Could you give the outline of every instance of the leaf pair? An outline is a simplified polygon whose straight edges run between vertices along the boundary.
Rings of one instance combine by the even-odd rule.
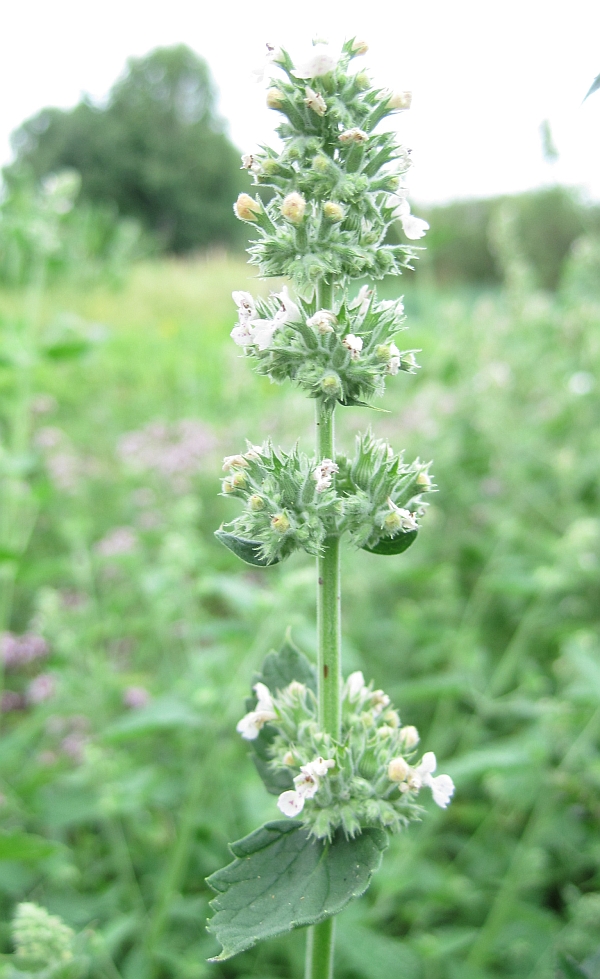
[[[247,564],[258,567],[267,567],[281,562],[278,557],[271,561],[267,561],[261,554],[261,546],[260,542],[248,540],[220,529],[215,532],[217,539],[243,561]],[[370,553],[382,555],[395,555],[403,552],[410,547],[416,538],[418,531],[400,532],[400,533],[393,537],[380,540],[373,548],[366,546],[362,548]]]

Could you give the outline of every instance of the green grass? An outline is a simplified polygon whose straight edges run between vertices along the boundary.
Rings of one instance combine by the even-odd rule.
[[[0,863],[0,897],[6,922],[16,901],[34,899],[78,929],[91,926],[105,943],[94,959],[94,975],[134,979],[203,977],[300,977],[304,936],[272,941],[219,967],[205,964],[215,945],[203,930],[210,897],[203,879],[227,860],[227,843],[279,813],[265,795],[234,729],[254,670],[291,624],[295,639],[311,655],[314,650],[314,569],[301,555],[265,572],[246,569],[215,542],[211,532],[235,512],[236,502],[217,497],[221,458],[268,434],[287,448],[298,437],[309,447],[313,407],[288,388],[278,388],[253,375],[228,336],[232,323],[231,289],[256,288],[242,260],[215,257],[195,263],[155,262],[138,266],[121,290],[54,288],[43,297],[43,322],[66,310],[104,326],[102,342],[80,360],[39,367],[35,392],[54,396],[55,409],[35,417],[37,462],[32,477],[40,512],[28,551],[19,565],[11,629],[40,631],[51,645],[49,660],[6,673],[6,687],[19,693],[37,672],[52,672],[57,688],[49,700],[3,716],[0,746],[3,831],[26,830],[56,843],[52,854]],[[350,449],[354,431],[370,424],[410,457],[433,458],[437,492],[416,545],[397,559],[346,551],[344,558],[344,654],[346,671],[360,669],[392,695],[404,722],[418,725],[424,750],[434,750],[458,787],[448,811],[428,811],[421,824],[395,839],[369,893],[340,916],[337,979],[484,979],[553,976],[560,951],[582,960],[600,945],[600,616],[600,340],[600,308],[594,297],[573,291],[552,298],[518,292],[468,295],[432,292],[405,281],[408,326],[399,346],[421,348],[419,374],[399,377],[377,412],[338,410],[339,438]],[[124,435],[155,423],[174,424],[194,419],[203,438],[195,471],[174,479],[129,465],[117,451]],[[135,546],[111,557],[105,538],[118,527],[130,528]],[[3,330],[23,307],[20,293],[0,293]],[[123,693],[141,685],[153,696],[147,709],[126,708]],[[12,392],[6,371],[0,389],[5,411]]]

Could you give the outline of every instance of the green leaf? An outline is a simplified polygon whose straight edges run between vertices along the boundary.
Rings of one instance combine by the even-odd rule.
[[[243,561],[251,566],[266,567],[279,563],[279,558],[269,561],[260,556],[261,544],[258,542],[245,539],[219,529],[215,533],[216,538]]]
[[[272,651],[266,657],[263,663],[261,673],[255,676],[253,683],[263,682],[269,689],[274,694],[288,686],[294,680],[304,684],[316,693],[317,686],[316,673],[314,667],[303,653],[295,646],[288,631],[286,638],[279,652]]]
[[[363,549],[371,553],[383,555],[394,555],[402,553],[410,547],[417,537],[417,531],[409,531],[407,532],[401,532],[394,537],[380,540],[378,544],[373,547],[364,546]]]
[[[590,979],[589,973],[583,968],[569,955],[559,954],[558,959],[561,971],[567,979]]]
[[[313,666],[300,650],[294,644],[288,631],[285,641],[279,652],[270,652],[264,660],[261,673],[254,676],[253,683],[263,682],[273,694],[289,685],[293,680],[303,683],[315,693],[317,688],[316,674]],[[250,742],[252,759],[269,794],[277,795],[286,790],[293,788],[293,776],[288,768],[272,768],[269,763],[271,758],[270,747],[277,733],[274,727],[267,724],[261,730],[257,738]],[[251,712],[256,706],[256,698],[253,694],[246,702],[246,709]]]
[[[92,345],[85,339],[78,339],[69,341],[59,342],[46,346],[43,351],[44,356],[51,360],[62,360],[75,358],[80,356],[92,349]]]
[[[15,832],[8,834],[0,834],[0,860],[20,861],[30,863],[35,863],[57,852],[59,845],[53,842],[32,834]]]
[[[222,952],[210,961],[221,961],[252,947],[259,941],[286,933],[294,928],[316,924],[341,911],[353,898],[358,897],[367,889],[373,873],[380,865],[382,852],[387,845],[387,835],[380,829],[368,829],[351,841],[339,831],[331,843],[313,839],[299,820],[270,822],[230,847],[236,859],[230,864],[206,880],[218,895],[210,904],[215,913],[208,927],[222,945]]]
[[[15,550],[7,549],[9,548],[0,547],[0,564],[13,562],[19,560],[20,554]]]

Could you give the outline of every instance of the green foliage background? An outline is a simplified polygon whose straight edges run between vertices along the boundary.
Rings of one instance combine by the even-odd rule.
[[[203,878],[227,862],[227,845],[276,815],[234,730],[254,671],[291,624],[295,640],[311,655],[314,648],[313,567],[299,554],[272,570],[248,570],[214,541],[213,530],[237,505],[217,496],[221,456],[269,434],[287,448],[297,439],[309,450],[310,404],[250,373],[227,335],[233,324],[231,289],[262,290],[241,259],[189,261],[160,260],[137,265],[120,291],[98,282],[84,291],[58,281],[44,297],[40,317],[45,323],[66,310],[105,327],[103,343],[77,361],[45,362],[35,373],[33,480],[40,511],[29,549],[19,565],[11,630],[41,632],[50,643],[50,659],[6,672],[6,688],[18,693],[41,671],[52,673],[57,690],[46,702],[3,713],[0,746],[0,899],[5,923],[18,900],[36,900],[74,927],[95,930],[92,975],[142,979],[153,977],[290,977],[302,974],[303,934],[269,942],[222,965],[205,964],[217,945],[204,929],[210,895]],[[396,447],[433,459],[438,492],[416,546],[397,558],[345,551],[344,652],[346,672],[361,669],[388,693],[458,785],[453,804],[394,840],[368,894],[339,916],[338,979],[540,977],[554,975],[560,953],[582,960],[600,945],[600,532],[599,245],[582,241],[569,259],[556,297],[534,291],[509,215],[494,236],[508,288],[488,292],[442,291],[404,279],[412,345],[422,348],[420,374],[403,378],[381,405],[391,413],[367,416],[363,409],[340,410],[340,440],[350,448],[355,426],[370,423]],[[23,293],[6,289],[0,296],[0,335],[23,313]],[[0,366],[3,424],[12,403],[11,372]],[[142,685],[152,696],[146,707],[125,707],[124,693]],[[147,455],[122,439],[135,429],[156,451]],[[125,528],[128,547],[107,546],[116,528]],[[155,448],[185,442],[178,456]]]

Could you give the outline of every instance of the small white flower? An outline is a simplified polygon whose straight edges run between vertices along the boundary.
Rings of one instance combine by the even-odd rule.
[[[358,309],[360,317],[366,313],[370,304],[373,293],[373,290],[368,287],[368,285],[363,285],[356,297],[347,305],[349,310]]]
[[[306,106],[318,115],[322,116],[326,113],[327,105],[322,95],[316,92],[311,88],[307,86],[305,89],[305,95],[304,102]]]
[[[325,759],[321,756],[318,756],[314,761],[309,763],[301,768],[301,771],[309,770],[311,774],[321,778],[326,776],[329,769],[335,767],[335,761],[332,759]]]
[[[388,371],[390,375],[397,375],[400,369],[401,363],[401,359],[400,352],[395,343],[392,342],[389,346],[390,358],[388,365]]]
[[[298,792],[293,790],[287,790],[280,795],[277,802],[277,806],[283,814],[291,818],[299,814],[304,807],[305,797]]]
[[[301,767],[301,773],[294,778],[294,784],[297,792],[305,798],[312,798],[317,792],[320,786],[320,781],[318,776],[311,771],[308,765]]]
[[[357,700],[365,687],[365,681],[362,671],[356,671],[348,676],[346,683],[346,695],[349,701],[353,701]]]
[[[352,360],[357,361],[360,357],[360,353],[363,347],[363,339],[352,334],[348,334],[343,341],[343,345],[349,350]]]
[[[233,291],[232,297],[238,308],[238,315],[240,323],[252,320],[256,315],[256,309],[253,297],[250,293],[243,291]]]
[[[230,335],[236,344],[243,347],[255,344],[254,330],[252,324],[247,321],[242,321],[232,329]]]
[[[311,79],[324,76],[334,70],[337,64],[337,59],[326,44],[318,44],[309,58],[302,64],[295,69],[292,73],[298,78],[307,79]]]
[[[300,310],[290,297],[288,291],[287,286],[284,286],[280,294],[273,294],[280,302],[282,310],[285,315],[283,322],[297,322],[301,320],[302,316]]]
[[[252,70],[252,74],[258,83],[262,82],[266,74],[269,75],[272,73],[272,68],[282,61],[283,54],[280,48],[267,42],[266,45],[266,53],[264,63],[260,66]]]
[[[312,476],[317,481],[316,492],[320,493],[331,487],[334,474],[339,472],[339,468],[336,463],[329,459],[323,459],[319,466],[314,470]]]
[[[274,334],[281,324],[276,318],[272,320],[267,320],[259,319],[252,322],[251,326],[253,329],[253,338],[251,342],[257,346],[259,350],[263,351],[269,348],[272,342]]]
[[[276,714],[271,710],[256,710],[248,713],[240,720],[236,726],[236,731],[246,740],[253,740],[257,738],[263,726],[268,722],[276,719]]]
[[[433,772],[436,770],[437,764],[436,755],[432,752],[427,752],[423,757],[421,762],[412,772],[412,778],[416,788],[423,786],[430,787],[433,797],[435,803],[442,808],[446,808],[450,801],[454,792],[455,788],[453,781],[450,776],[446,775],[433,776]]]
[[[401,222],[404,233],[406,237],[412,240],[416,240],[422,238],[430,227],[427,221],[411,214],[401,218]]]
[[[371,694],[370,700],[372,711],[375,717],[379,716],[385,708],[389,706],[390,702],[390,697],[381,690],[376,690]]]
[[[222,465],[223,470],[230,470],[237,467],[241,467],[244,468],[248,466],[248,462],[243,456],[238,454],[239,455],[234,455],[225,457]]]
[[[307,325],[312,328],[316,329],[321,334],[325,334],[333,332],[333,325],[336,324],[337,320],[334,314],[328,310],[323,309],[317,311],[314,315],[307,320]]]
[[[244,716],[237,724],[236,729],[242,736],[245,740],[253,740],[257,738],[260,731],[265,724],[276,719],[276,715],[272,697],[268,687],[264,684],[258,681],[253,688],[258,701],[255,709]]]
[[[241,161],[242,165],[240,169],[244,169],[252,172],[253,173],[259,173],[261,170],[261,165],[259,159],[251,153],[242,154]]]

